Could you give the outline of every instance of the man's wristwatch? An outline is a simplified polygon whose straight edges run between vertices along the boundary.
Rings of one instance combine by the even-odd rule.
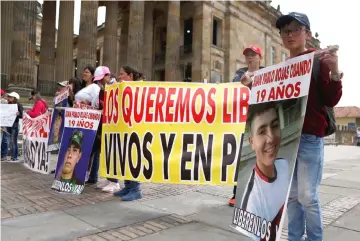
[[[336,73],[331,73],[331,70],[329,74],[330,75],[330,79],[334,81],[338,81],[342,80],[344,74],[342,74],[344,73],[340,71]]]

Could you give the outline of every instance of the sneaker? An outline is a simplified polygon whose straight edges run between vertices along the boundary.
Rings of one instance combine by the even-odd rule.
[[[11,158],[8,162],[11,163],[19,163],[22,162],[18,159]]]
[[[234,207],[235,203],[235,197],[233,197],[233,198],[229,200],[229,206]]]
[[[142,194],[140,190],[138,191],[129,191],[128,194],[122,197],[122,201],[133,201],[139,199],[143,198],[142,197]]]
[[[103,192],[107,192],[112,193],[116,192],[120,190],[120,185],[117,183],[113,182],[109,182],[108,185],[107,185],[103,188],[102,189]]]
[[[130,188],[125,187],[119,191],[113,193],[113,195],[118,197],[122,197],[128,194],[130,190],[128,189]]]
[[[109,183],[110,182],[106,179],[100,179],[97,183],[96,188],[101,189],[108,185]]]
[[[7,158],[6,157],[2,157],[1,160],[2,161],[7,161]]]

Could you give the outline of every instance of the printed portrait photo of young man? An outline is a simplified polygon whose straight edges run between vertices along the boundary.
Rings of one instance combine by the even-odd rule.
[[[245,227],[237,224],[236,229],[255,240],[276,240],[277,233],[282,216],[290,183],[291,172],[295,159],[292,149],[294,149],[292,145],[297,145],[300,133],[297,127],[301,121],[301,101],[297,100],[292,100],[291,106],[286,111],[288,115],[284,118],[284,107],[281,102],[270,102],[252,105],[249,108],[247,120],[246,132],[248,137],[248,150],[244,150],[242,156],[242,161],[248,161],[248,169],[240,172],[238,177],[242,176],[243,188],[237,192],[237,202],[235,206],[238,210],[243,210],[244,215],[247,214],[260,218],[251,220],[258,223]],[[261,224],[265,219],[267,224],[265,235],[260,235],[262,227]],[[290,147],[282,147],[284,136],[291,143]],[[284,119],[294,125],[289,125],[285,128],[286,134],[282,133],[284,126]],[[250,155],[252,158],[245,158]],[[283,152],[278,152],[282,148]]]
[[[62,167],[57,173],[56,179],[62,182],[73,184],[73,186],[78,185],[84,185],[82,184],[84,183],[77,179],[76,175],[75,174],[75,170],[76,166],[80,160],[82,155],[82,148],[83,134],[80,130],[75,130],[72,134],[65,154]]]

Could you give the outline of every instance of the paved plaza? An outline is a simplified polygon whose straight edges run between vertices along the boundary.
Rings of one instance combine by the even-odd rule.
[[[86,187],[81,195],[60,194],[50,189],[53,179],[53,175],[37,174],[27,169],[21,164],[1,163],[1,240],[12,241],[63,241],[67,240],[76,241],[132,240],[143,241],[152,241],[185,240],[189,241],[206,240],[249,240],[230,227],[233,209],[227,205],[228,200],[232,195],[232,187],[216,186],[186,185],[141,184],[144,198],[138,201],[130,202],[123,202],[109,194],[103,193],[99,190],[92,187]],[[360,241],[360,148],[347,146],[327,146],[325,150],[326,160],[320,194],[323,211],[323,222],[325,230],[325,241],[351,240]],[[286,241],[286,228],[281,239]],[[285,219],[285,228],[287,224]]]

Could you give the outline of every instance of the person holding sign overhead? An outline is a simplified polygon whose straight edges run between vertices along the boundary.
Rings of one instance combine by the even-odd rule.
[[[117,192],[114,193],[114,196],[122,197],[123,202],[124,201],[133,201],[142,198],[142,194],[140,188],[140,183],[135,181],[125,180],[125,187],[121,190]],[[124,66],[120,68],[120,75],[118,76],[118,80],[119,82],[126,81],[140,81],[144,80],[144,78],[143,74],[128,66]]]
[[[255,71],[256,71],[263,68],[265,68],[261,66],[262,54],[262,52],[260,48],[256,46],[252,45],[250,45],[250,46],[244,49],[243,54],[245,57],[245,61],[247,65],[248,66],[244,68],[240,68],[240,69],[236,71],[236,75],[233,80],[233,82],[241,82],[242,84],[251,88],[251,77]],[[229,206],[233,207],[235,205],[236,187],[235,185],[233,191],[233,196],[229,201]]]

